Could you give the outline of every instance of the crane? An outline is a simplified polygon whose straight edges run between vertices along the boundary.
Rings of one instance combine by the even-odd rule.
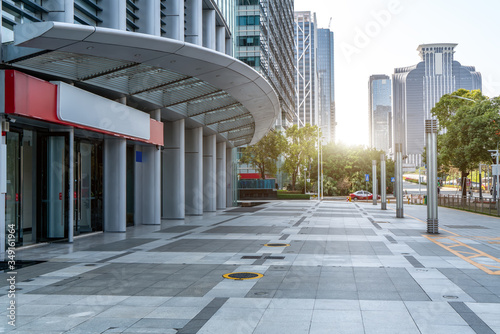
[[[332,21],[332,17],[330,17],[329,24],[328,25],[328,29],[330,29]]]

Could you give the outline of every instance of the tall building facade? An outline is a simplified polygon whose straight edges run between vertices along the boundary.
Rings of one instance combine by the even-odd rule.
[[[277,128],[286,128],[293,124],[295,113],[295,102],[294,51],[293,9],[294,5],[293,0],[237,0],[236,57],[259,71],[272,85],[279,97],[280,101],[281,115],[276,124]]]
[[[324,138],[326,142],[335,142],[335,137],[336,118],[335,111],[335,105],[334,54],[334,33],[328,29],[317,29],[317,59],[318,77],[320,89],[320,125]]]
[[[392,106],[391,99],[392,87],[390,77],[386,75],[372,75],[369,79],[369,108],[368,112],[369,126],[369,147],[389,153],[392,146]]]
[[[2,21],[2,48],[0,78],[0,122],[2,129],[0,141],[0,252],[5,249],[7,233],[16,246],[63,240],[71,242],[79,234],[97,231],[124,232],[130,224],[160,225],[162,219],[182,219],[187,215],[200,215],[222,209],[234,202],[235,147],[257,143],[275,124],[280,115],[279,100],[274,89],[265,78],[248,65],[232,57],[234,36],[231,27],[235,18],[235,3],[231,0],[202,2],[198,0],[118,0],[108,1],[86,0],[28,0],[18,1],[2,0],[0,10]]]
[[[295,24],[295,60],[296,90],[296,105],[297,111],[294,123],[301,127],[308,123],[312,125],[320,125],[320,116],[319,112],[320,108],[319,98],[320,94],[317,61],[318,48],[317,37],[317,27],[316,14],[309,12],[294,12]]]
[[[417,49],[421,58],[420,62],[413,66],[396,68],[393,75],[393,148],[398,142],[402,144],[403,155],[407,156],[407,163],[416,166],[422,166],[422,154],[425,144],[425,120],[432,117],[431,110],[443,95],[451,93],[460,88],[469,90],[482,89],[482,81],[481,74],[475,70],[475,66],[463,66],[453,58],[457,44],[447,43],[420,45]]]

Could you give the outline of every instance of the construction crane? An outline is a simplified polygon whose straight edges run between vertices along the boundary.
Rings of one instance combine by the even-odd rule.
[[[328,25],[328,29],[330,29],[332,21],[332,17],[330,17],[329,24]]]

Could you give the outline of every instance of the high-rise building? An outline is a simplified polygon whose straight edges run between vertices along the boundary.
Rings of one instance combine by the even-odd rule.
[[[295,112],[294,49],[293,11],[294,5],[293,0],[237,0],[236,57],[259,71],[272,85],[279,97],[280,101],[281,115],[276,124],[277,128],[286,128],[293,123]]]
[[[369,79],[369,109],[368,113],[369,121],[369,146],[378,150],[382,150],[388,153],[392,146],[392,118],[391,95],[392,89],[390,76],[385,75],[372,75]]]
[[[336,118],[335,111],[335,100],[334,77],[334,33],[329,29],[317,29],[317,61],[318,75],[320,90],[320,125],[324,138],[326,142],[335,142],[335,137]]]
[[[402,144],[403,156],[407,156],[406,163],[416,166],[422,166],[422,154],[425,144],[425,120],[432,117],[431,110],[443,95],[451,93],[460,88],[469,90],[482,89],[482,83],[481,74],[472,66],[463,66],[453,58],[457,44],[447,43],[420,45],[417,49],[422,60],[417,65],[395,69],[393,76],[393,149],[397,143]]]
[[[2,102],[0,109],[0,252],[4,251],[7,229],[16,246],[64,240],[72,242],[75,235],[97,231],[124,232],[130,224],[161,225],[161,219],[184,219],[186,215],[201,215],[231,206],[235,201],[236,147],[258,142],[275,124],[280,115],[279,99],[274,88],[266,78],[249,66],[233,57],[235,10],[235,0],[202,1],[198,0],[43,0],[2,1],[0,8],[2,18],[0,88]]]
[[[295,68],[296,82],[296,96],[297,100],[296,105],[297,111],[295,123],[300,127],[306,124],[316,125],[320,125],[320,117],[319,110],[320,106],[319,99],[320,94],[319,87],[317,60],[317,27],[316,14],[306,11],[294,12],[295,24],[295,57],[296,64]]]

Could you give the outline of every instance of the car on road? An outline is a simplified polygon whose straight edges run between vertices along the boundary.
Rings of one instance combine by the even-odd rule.
[[[373,199],[373,194],[367,191],[361,190],[350,194],[351,199],[356,200],[369,200]],[[380,198],[380,196],[376,196],[379,198]]]

